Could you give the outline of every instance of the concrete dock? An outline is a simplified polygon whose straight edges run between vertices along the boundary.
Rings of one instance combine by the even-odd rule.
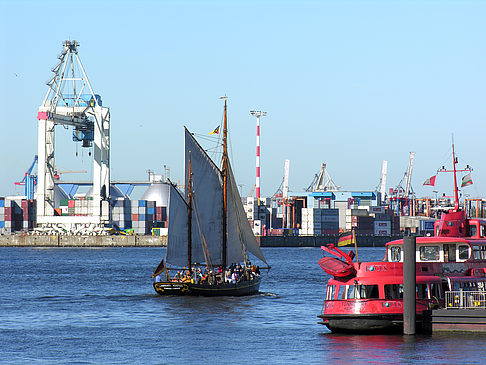
[[[4,235],[0,237],[0,247],[165,247],[167,243],[167,236],[161,236],[135,235],[127,236],[120,235],[106,236],[70,236],[54,235],[50,236],[34,235]]]
[[[109,247],[165,247],[167,243],[167,236],[132,235],[130,236],[119,235],[105,236],[79,236],[57,235],[0,235],[0,247]],[[261,247],[319,247],[326,244],[337,242],[339,235],[328,235],[324,236],[263,236],[257,237],[257,241],[260,243]],[[356,239],[359,247],[382,247],[389,241],[402,238],[402,236],[389,236],[357,235]]]

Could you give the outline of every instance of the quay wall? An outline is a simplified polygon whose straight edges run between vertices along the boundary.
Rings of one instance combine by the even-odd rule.
[[[157,247],[166,246],[167,242],[167,236],[146,236],[142,235],[124,236],[70,236],[54,235],[50,236],[34,235],[4,235],[0,237],[0,247]]]
[[[319,247],[322,245],[331,244],[336,244],[339,237],[339,235],[327,235],[323,236],[265,236],[257,237],[261,247]],[[362,235],[356,235],[356,240],[358,247],[384,247],[387,242],[397,239],[402,239],[404,235],[386,236]]]
[[[124,236],[120,235],[106,236],[76,236],[54,235],[50,236],[36,235],[2,235],[0,238],[0,247],[165,247],[167,243],[167,236],[156,236],[142,235]],[[261,247],[319,247],[326,244],[337,242],[339,235],[328,235],[324,236],[265,236],[257,237],[257,241],[260,243]],[[385,243],[395,239],[403,238],[403,236],[389,236],[357,235],[356,240],[359,247],[383,247]]]

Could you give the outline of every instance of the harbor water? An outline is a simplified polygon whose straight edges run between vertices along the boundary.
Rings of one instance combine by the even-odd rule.
[[[484,364],[485,335],[436,333],[428,336],[376,335],[338,335],[330,333],[324,326],[317,324],[327,277],[317,264],[321,254],[319,248],[263,248],[264,254],[273,268],[264,278],[258,295],[243,297],[206,298],[200,297],[161,297],[154,292],[151,281],[151,273],[165,253],[164,248],[38,248],[4,247],[0,249],[0,363],[13,364],[69,363],[90,364],[110,363],[129,364],[232,364],[255,363],[278,364],[365,363]],[[383,248],[364,248],[359,251],[360,261],[383,259]]]

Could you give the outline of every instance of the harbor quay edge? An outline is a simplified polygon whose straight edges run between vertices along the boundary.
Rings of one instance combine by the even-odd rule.
[[[122,236],[118,235],[108,236],[78,236],[56,235],[2,235],[0,238],[0,247],[165,247],[167,244],[167,236],[154,236],[144,235]],[[328,235],[324,236],[260,236],[256,238],[261,247],[317,247],[328,244],[337,242],[338,235]],[[357,236],[358,247],[383,247],[385,243],[395,239],[399,239],[403,236],[382,236],[365,235],[361,236]]]
[[[0,237],[0,247],[165,247],[167,242],[167,236],[144,236],[140,235],[126,236],[75,236],[53,235],[4,235]]]

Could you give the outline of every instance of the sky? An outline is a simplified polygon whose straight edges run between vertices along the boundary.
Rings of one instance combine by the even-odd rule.
[[[261,196],[272,196],[282,183],[285,158],[290,160],[289,190],[291,194],[298,194],[308,187],[324,161],[333,180],[343,191],[375,190],[380,181],[382,160],[388,160],[387,189],[398,185],[407,169],[410,152],[416,152],[411,184],[418,197],[433,196],[434,192],[451,194],[452,176],[440,173],[435,188],[421,185],[443,165],[451,169],[451,146],[453,138],[460,169],[469,164],[472,168],[473,184],[461,190],[464,197],[486,197],[486,143],[486,1],[352,1],[348,0],[296,1],[44,1],[0,0],[0,116],[2,172],[0,176],[0,196],[24,192],[13,183],[21,180],[37,152],[37,111],[48,89],[46,85],[65,40],[77,40],[80,45],[78,51],[91,84],[111,114],[111,180],[135,181],[146,180],[148,168],[162,174],[166,165],[173,181],[183,180],[184,126],[194,133],[207,135],[221,122],[223,106],[220,96],[227,94],[231,149],[234,173],[243,195],[248,195],[255,183],[256,118],[249,114],[250,109],[266,111],[268,115],[261,120]],[[62,174],[64,180],[89,179],[92,158],[71,139],[71,131],[58,126],[56,130],[56,165],[60,171],[87,170],[87,174]]]

